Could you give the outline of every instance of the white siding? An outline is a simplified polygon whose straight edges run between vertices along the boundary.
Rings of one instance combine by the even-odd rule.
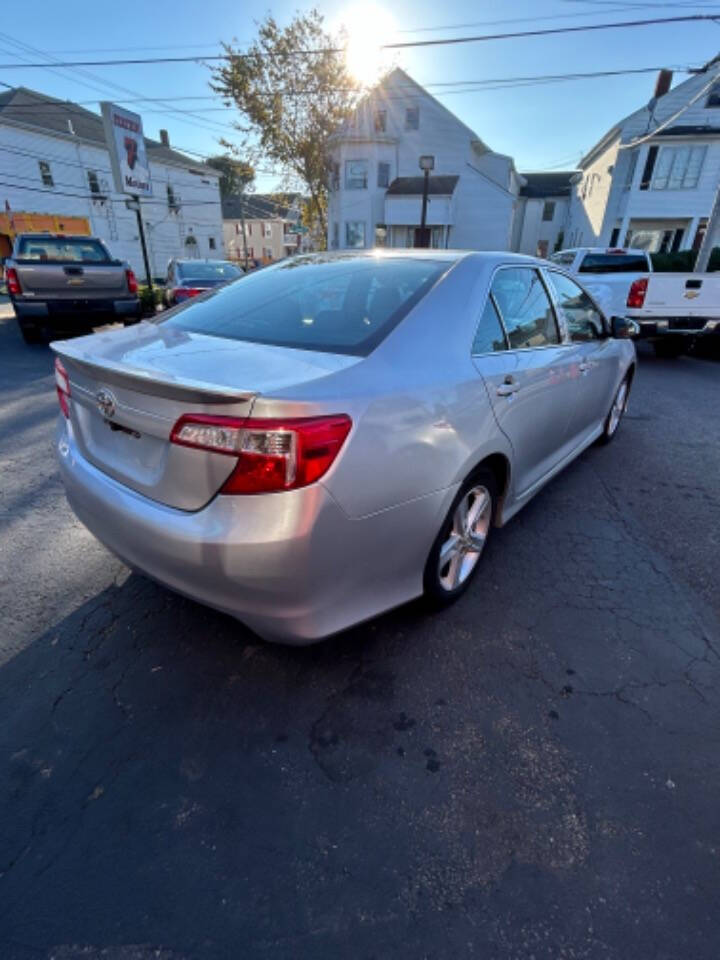
[[[6,200],[14,212],[62,214],[89,218],[92,233],[107,242],[114,255],[129,262],[140,277],[145,276],[135,213],[126,209],[126,197],[113,192],[108,152],[103,147],[77,138],[36,131],[0,120],[0,182],[15,186],[0,186],[0,209],[4,209]],[[175,256],[224,257],[218,174],[203,167],[150,160],[150,165],[154,196],[142,205],[152,273],[156,276],[164,275],[169,259]],[[108,198],[105,202],[91,199],[87,171],[96,171],[101,190]],[[43,187],[38,164],[41,158],[49,163],[54,182],[53,188]],[[177,212],[168,209],[167,184],[171,186],[181,206]],[[185,237],[192,234],[198,243],[193,247],[185,246]],[[216,249],[209,246],[213,237]]]
[[[608,245],[615,229],[619,228],[619,242],[623,243],[628,229],[656,224],[659,229],[680,224],[685,228],[682,248],[691,246],[699,219],[709,217],[720,180],[720,139],[715,133],[697,134],[689,137],[661,136],[644,139],[648,134],[666,122],[670,126],[700,126],[720,128],[720,108],[706,108],[706,93],[694,105],[682,109],[720,70],[717,66],[712,71],[695,76],[679,84],[656,102],[652,114],[646,106],[621,121],[615,138],[590,154],[582,169],[587,195],[582,197],[582,184],[576,185],[571,204],[570,223],[565,245]],[[689,189],[639,189],[650,146],[656,146],[660,149],[684,146],[706,146],[707,150],[697,186]],[[638,157],[630,190],[626,185],[633,150]],[[596,179],[592,194],[587,192],[587,183],[592,176]]]
[[[375,225],[386,222],[385,186],[378,186],[378,163],[389,163],[389,183],[398,177],[420,177],[419,156],[430,153],[436,159],[432,175],[454,175],[459,177],[450,206],[444,197],[430,198],[428,223],[453,223],[448,237],[450,246],[466,249],[508,249],[517,185],[511,159],[488,151],[473,132],[401,71],[395,71],[383,89],[372,94],[359,108],[354,126],[345,128],[336,139],[332,158],[339,166],[339,189],[329,192],[328,243],[332,248],[335,223],[341,249],[345,244],[345,226],[347,222],[359,221],[365,224],[366,246],[373,246]],[[345,189],[345,163],[350,160],[368,160],[368,189]],[[396,200],[402,199],[409,227],[420,224],[420,197],[393,198],[394,210],[401,209]],[[406,129],[406,108],[419,108],[418,130]],[[376,133],[374,126],[375,112],[386,111],[386,129]],[[440,216],[452,217],[441,221]]]

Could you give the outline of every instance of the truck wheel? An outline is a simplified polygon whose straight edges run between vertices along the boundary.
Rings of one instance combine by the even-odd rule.
[[[26,344],[33,345],[40,344],[44,342],[43,332],[33,325],[24,324],[20,324],[20,331],[23,339]]]
[[[653,347],[656,357],[663,359],[676,359],[683,353],[685,346],[684,338],[677,338],[669,337],[666,339],[658,340],[653,342]]]

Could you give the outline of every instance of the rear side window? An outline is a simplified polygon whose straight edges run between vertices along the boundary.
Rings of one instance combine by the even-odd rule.
[[[208,335],[293,348],[365,356],[376,347],[451,265],[446,261],[351,255],[325,258],[297,257],[250,274],[201,298],[174,310],[158,321],[176,328]]]
[[[579,268],[578,273],[615,273],[619,272],[642,273],[650,271],[647,260],[643,255],[619,254],[586,254]]]
[[[92,238],[68,237],[22,237],[19,241],[17,259],[23,261],[36,261],[52,263],[111,263],[112,259],[107,250],[100,241]]]
[[[559,336],[552,305],[537,270],[530,268],[504,268],[498,271],[492,283],[491,292],[501,316],[508,338],[510,349],[522,349],[542,347],[559,343]]]

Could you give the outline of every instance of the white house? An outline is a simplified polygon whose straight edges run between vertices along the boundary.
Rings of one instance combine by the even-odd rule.
[[[332,138],[328,222],[328,248],[413,247],[421,221],[423,175],[419,167],[420,156],[433,156],[435,166],[429,178],[429,198],[426,223],[431,230],[432,247],[471,249],[506,249],[510,247],[515,204],[522,184],[511,158],[491,151],[483,140],[403,71],[395,69],[361,101],[352,116]]]
[[[566,238],[570,211],[570,197],[575,171],[558,172],[533,172],[520,174],[523,181],[516,207],[511,250],[534,256],[546,257],[554,251],[562,247]]]
[[[114,255],[129,262],[140,277],[145,276],[136,215],[126,207],[126,196],[115,193],[101,116],[70,102],[62,101],[20,87],[0,94],[0,256],[7,255],[13,234],[27,229],[95,234],[107,242]],[[152,275],[163,276],[171,257],[224,257],[219,172],[172,149],[165,131],[160,131],[162,141],[146,140],[154,196],[141,202]]]
[[[630,245],[654,252],[699,248],[720,182],[720,58],[716,58],[683,82],[672,88],[672,72],[663,70],[658,76],[654,94],[649,103],[620,121],[583,157],[572,193],[565,246],[594,245]]]

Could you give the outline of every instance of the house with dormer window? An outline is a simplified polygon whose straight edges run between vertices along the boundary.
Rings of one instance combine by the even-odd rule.
[[[523,184],[510,157],[493,152],[482,139],[405,72],[396,68],[361,101],[351,116],[332,138],[329,185],[328,248],[414,247],[420,230],[424,175],[419,167],[420,156],[432,156],[435,164],[428,181],[427,224],[432,248],[510,249],[517,198]]]
[[[674,86],[672,71],[660,70],[650,103],[620,121],[583,157],[573,181],[564,246],[633,246],[656,252],[700,249],[720,181],[720,61],[719,57],[706,64],[686,80]]]

